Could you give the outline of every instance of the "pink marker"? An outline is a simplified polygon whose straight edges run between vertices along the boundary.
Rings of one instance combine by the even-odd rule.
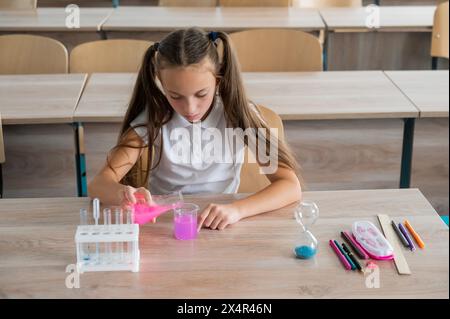
[[[332,248],[333,249],[340,260],[341,262],[347,270],[351,270],[352,268],[351,266],[344,255],[341,252],[332,239],[331,241],[330,239],[329,243]]]

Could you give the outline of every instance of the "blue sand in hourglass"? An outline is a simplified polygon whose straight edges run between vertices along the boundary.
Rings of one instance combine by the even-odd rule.
[[[309,246],[299,246],[295,247],[295,253],[297,258],[304,259],[309,259],[313,257],[316,253],[316,249]]]

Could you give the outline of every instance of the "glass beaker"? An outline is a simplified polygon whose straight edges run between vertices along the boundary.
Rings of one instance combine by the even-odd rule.
[[[180,206],[175,208],[174,209],[174,235],[176,239],[182,240],[186,240],[195,239],[197,236],[197,216],[199,208],[197,205],[190,203],[185,203]]]

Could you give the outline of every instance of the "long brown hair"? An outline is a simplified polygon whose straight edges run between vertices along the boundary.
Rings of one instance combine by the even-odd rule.
[[[161,157],[154,161],[154,143],[162,126],[172,118],[174,111],[169,102],[158,86],[157,81],[158,72],[164,68],[175,67],[184,67],[200,63],[206,58],[209,58],[215,68],[216,77],[220,79],[219,84],[219,91],[223,102],[225,115],[228,127],[246,129],[264,128],[268,130],[268,126],[262,118],[250,106],[244,88],[238,61],[232,48],[230,39],[225,32],[206,32],[198,28],[189,28],[172,32],[159,42],[152,45],[145,53],[137,78],[132,96],[122,126],[118,142],[113,150],[125,147],[137,148],[126,143],[125,138],[132,128],[131,122],[146,109],[148,116],[146,125],[138,125],[146,128],[148,144],[139,148],[147,149],[128,173],[122,178],[121,183],[136,187],[147,186],[150,173],[160,163]],[[280,166],[292,169],[300,179],[299,166],[283,138],[278,138],[278,162]],[[270,149],[271,138],[266,138],[266,150]],[[248,138],[243,142],[248,146]],[[108,159],[108,166],[112,168]]]

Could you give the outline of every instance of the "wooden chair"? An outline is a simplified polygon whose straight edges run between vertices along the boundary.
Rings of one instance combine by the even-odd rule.
[[[214,7],[218,4],[216,0],[159,0],[159,6],[172,7]]]
[[[293,0],[219,0],[219,5],[225,7],[287,7],[291,6],[291,1]]]
[[[0,74],[38,74],[61,73],[67,73],[68,69],[68,55],[67,50],[61,42],[47,37],[31,35],[4,35],[0,36]]]
[[[0,0],[0,10],[35,10],[37,7],[37,0]]]
[[[245,147],[245,156],[240,175],[240,183],[238,193],[253,193],[258,191],[270,185],[269,179],[263,174],[259,173],[259,165],[255,162],[255,158],[253,154],[248,155],[247,147]],[[284,130],[282,121],[278,114],[270,109],[263,106],[257,106],[263,118],[267,123],[270,128],[278,128],[278,134],[280,139],[284,140]],[[252,162],[248,162],[251,157]]]
[[[431,55],[433,59],[432,67],[436,70],[437,66],[438,58],[444,58],[449,59],[449,0],[438,5],[435,12],[434,17],[434,22],[432,36],[431,51]]]
[[[310,34],[302,31],[279,29],[258,29],[232,33],[230,36],[241,66],[243,72],[283,72],[306,71],[323,71],[322,56],[322,46],[319,39]]]
[[[5,162],[4,142],[3,139],[2,124],[1,115],[0,113],[0,198],[4,197],[3,196],[3,185],[2,170],[2,166]]]
[[[337,7],[362,7],[363,5],[363,1],[361,0],[293,0],[293,6],[295,7],[310,8],[316,8]]]
[[[142,62],[142,59],[146,51],[153,42],[140,40],[117,39],[113,40],[102,40],[84,43],[77,46],[71,51],[70,60],[70,73],[117,72],[137,72]]]

